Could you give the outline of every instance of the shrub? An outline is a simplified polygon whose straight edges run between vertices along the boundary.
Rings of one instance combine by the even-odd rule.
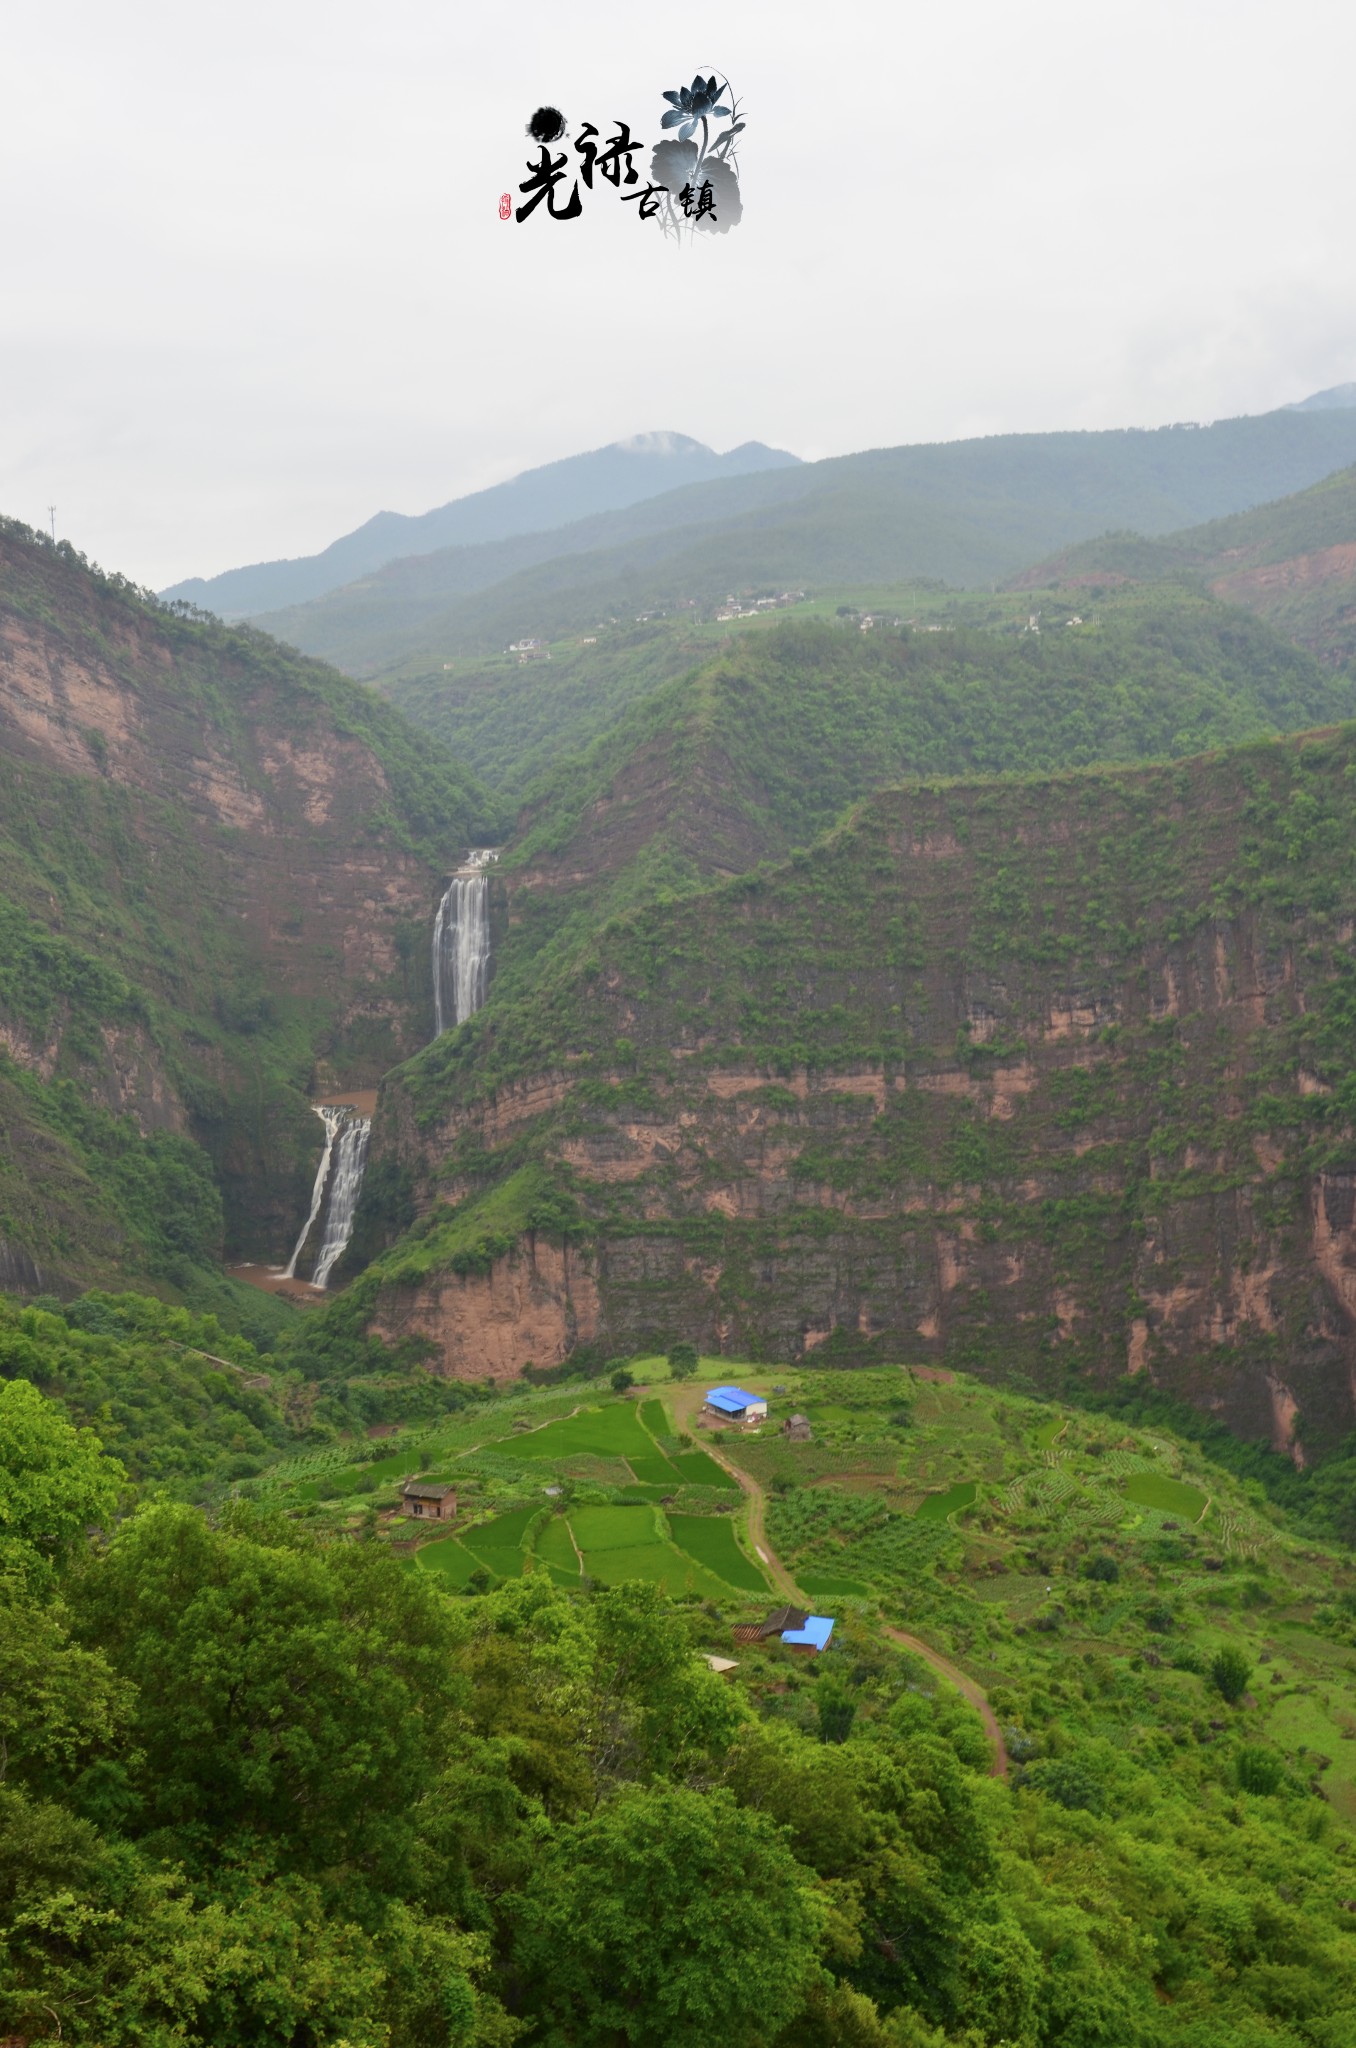
[[[1283,1779],[1284,1769],[1281,1757],[1273,1750],[1261,1745],[1249,1745],[1240,1750],[1237,1762],[1238,1781],[1241,1788],[1255,1794],[1268,1795],[1278,1791]]]
[[[1072,1757],[1051,1757],[1034,1762],[1022,1772],[1022,1785],[1039,1791],[1066,1809],[1101,1813],[1105,1804],[1105,1790],[1100,1778],[1082,1762]]]
[[[1210,1681],[1225,1700],[1231,1704],[1236,1703],[1244,1693],[1251,1674],[1251,1665],[1245,1653],[1235,1645],[1229,1644],[1217,1651],[1211,1661],[1209,1668]]]

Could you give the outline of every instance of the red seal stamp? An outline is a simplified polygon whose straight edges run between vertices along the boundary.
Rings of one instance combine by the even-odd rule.
[[[512,203],[510,194],[506,192],[500,196],[498,210],[499,218],[506,221],[510,218],[512,210]]]

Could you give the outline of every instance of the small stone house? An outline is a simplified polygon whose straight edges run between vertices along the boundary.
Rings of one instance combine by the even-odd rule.
[[[406,1514],[420,1519],[454,1520],[457,1512],[457,1498],[455,1485],[442,1484],[413,1479],[405,1482],[402,1492],[403,1509]]]
[[[794,1414],[783,1423],[782,1433],[790,1442],[808,1442],[812,1440],[812,1429],[808,1418],[802,1414]]]

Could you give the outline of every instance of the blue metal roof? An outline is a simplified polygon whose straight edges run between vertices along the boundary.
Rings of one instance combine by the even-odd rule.
[[[781,1634],[781,1641],[789,1645],[813,1647],[817,1652],[826,1648],[835,1625],[832,1618],[809,1615],[802,1629],[785,1631]]]
[[[707,1404],[727,1412],[736,1413],[740,1412],[762,1398],[735,1386],[725,1386],[709,1390],[705,1398]]]

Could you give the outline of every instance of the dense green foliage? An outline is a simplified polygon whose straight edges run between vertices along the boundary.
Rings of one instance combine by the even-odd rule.
[[[197,1315],[146,1297],[92,1293],[75,1300],[62,1314],[40,1302],[23,1308],[0,1295],[0,1377],[31,1381],[80,1425],[95,1428],[107,1449],[117,1456],[135,1481],[178,1486],[252,1476],[283,1446],[296,1443],[300,1432],[287,1421],[281,1401],[288,1382],[272,1360],[264,1361],[248,1341],[225,1331],[215,1317]]]
[[[590,644],[579,640],[551,648],[551,662],[522,662],[513,654],[457,661],[451,674],[441,670],[383,678],[380,686],[412,723],[431,733],[464,758],[497,789],[517,797],[554,764],[562,750],[574,752],[599,737],[632,702],[712,653],[711,644],[681,620],[600,628]]]
[[[1174,757],[1347,716],[1356,706],[1353,688],[1236,611],[1186,594],[1103,605],[1097,624],[1008,637],[970,632],[899,633],[787,623],[766,634],[743,636],[728,654],[691,679],[653,692],[587,753],[551,769],[530,799],[526,829],[512,856],[523,867],[559,851],[602,797],[624,797],[636,755],[662,750],[668,828],[689,831],[692,794],[682,780],[705,766],[725,805],[741,814],[732,831],[751,830],[758,854],[806,843],[828,827],[849,802],[876,787],[915,778],[1030,773],[1107,761]],[[707,868],[724,864],[718,838]]]
[[[736,704],[719,704],[710,743],[727,745],[736,778],[754,726],[784,755],[790,738],[800,748],[783,798],[799,813],[808,798],[820,823],[874,781],[862,768],[879,747],[876,783],[911,774],[1020,772],[1096,761],[1174,755],[1343,715],[1351,706],[1351,687],[1205,593],[1170,587],[1147,596],[1106,596],[1079,626],[1066,626],[1072,607],[1046,613],[1040,633],[1022,633],[1010,601],[992,606],[1006,631],[960,629],[935,597],[904,644],[888,626],[863,635],[855,612],[830,635],[796,621],[738,626],[721,661],[716,630],[684,617],[600,633],[596,643],[557,646],[550,663],[519,665],[516,656],[387,684],[396,703],[500,786],[528,794],[533,815],[556,804],[586,769],[569,757],[598,739],[588,762],[610,770],[667,726],[681,727],[696,716],[692,688],[659,689],[670,677],[713,661],[725,695],[740,691]],[[825,783],[805,770],[818,746]],[[898,592],[891,613],[919,609]]]

